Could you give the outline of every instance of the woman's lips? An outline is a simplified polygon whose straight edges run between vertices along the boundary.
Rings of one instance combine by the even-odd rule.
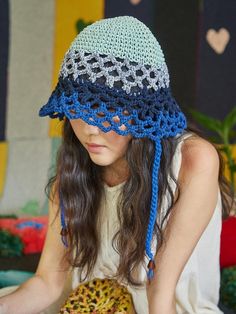
[[[93,143],[87,143],[87,150],[91,153],[100,153],[105,146],[104,145],[100,145]]]

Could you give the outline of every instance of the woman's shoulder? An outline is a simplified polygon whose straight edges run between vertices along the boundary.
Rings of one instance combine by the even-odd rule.
[[[183,175],[188,172],[189,173],[196,174],[205,171],[207,175],[207,173],[218,171],[219,167],[219,158],[218,153],[216,149],[212,143],[201,137],[195,134],[191,134],[193,135],[187,137],[183,142],[181,149],[182,156],[182,160],[180,172],[180,175]]]

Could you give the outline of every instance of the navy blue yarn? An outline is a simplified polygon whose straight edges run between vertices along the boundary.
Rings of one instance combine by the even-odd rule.
[[[76,119],[80,118],[89,124],[98,126],[104,133],[113,130],[122,135],[130,134],[137,138],[148,137],[153,140],[160,138],[174,136],[182,131],[186,126],[186,120],[184,115],[181,111],[168,88],[162,88],[154,92],[150,92],[145,88],[138,94],[128,94],[124,91],[102,85],[80,80],[74,81],[68,78],[62,79],[61,77],[55,90],[52,94],[47,104],[40,109],[39,115],[44,116],[48,115],[52,118],[62,118],[65,116],[69,119]],[[112,120],[115,116],[119,116],[120,120],[118,124]],[[100,112],[104,113],[104,117],[97,117]],[[120,130],[121,125],[125,125],[126,129]],[[110,126],[104,126],[104,122],[109,122]],[[128,116],[124,115],[124,111],[129,112]],[[128,123],[132,119],[132,124]]]
[[[80,118],[89,124],[97,126],[105,133],[112,130],[121,135],[126,135],[130,134],[136,138],[140,138],[147,137],[155,141],[155,153],[152,172],[152,193],[150,215],[145,245],[146,253],[150,260],[154,262],[154,258],[151,247],[153,233],[157,215],[158,197],[158,175],[162,151],[161,142],[161,138],[173,137],[182,132],[187,126],[185,115],[181,111],[175,100],[172,96],[169,88],[161,88],[156,91],[151,91],[145,88],[138,93],[134,93],[128,94],[121,89],[111,88],[101,84],[91,82],[87,80],[78,79],[74,82],[70,77],[64,78],[60,77],[58,83],[47,104],[42,107],[39,112],[40,117],[49,115],[52,118],[58,118],[63,119],[64,115],[69,119],[76,119]],[[61,220],[62,228],[66,229],[65,214],[65,209],[61,199]],[[150,280],[153,276],[154,272],[150,267],[147,275]],[[118,123],[112,120],[117,116],[120,118]],[[119,129],[124,124],[126,128]],[[65,245],[65,240],[62,236],[62,240]],[[109,122],[109,126],[103,124]]]

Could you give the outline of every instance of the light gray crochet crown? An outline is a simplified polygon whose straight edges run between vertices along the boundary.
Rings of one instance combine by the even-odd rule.
[[[155,66],[160,66],[165,62],[164,55],[158,42],[148,27],[136,18],[129,16],[122,16],[118,17],[103,19],[88,26],[75,38],[70,47],[70,50],[83,51],[95,53],[101,53],[130,60],[142,64],[147,64]]]
[[[66,54],[61,67],[60,76],[65,78],[72,74],[74,81],[79,77],[94,83],[102,83],[109,87],[122,88],[126,93],[137,92],[144,87],[155,90],[162,87],[169,87],[169,76],[163,53],[159,44],[149,29],[141,22],[135,18],[127,16],[102,20],[90,25],[79,34],[72,43],[69,50]]]

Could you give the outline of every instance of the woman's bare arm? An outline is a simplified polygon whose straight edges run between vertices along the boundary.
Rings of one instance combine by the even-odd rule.
[[[179,278],[184,267],[211,218],[217,202],[218,186],[218,178],[219,162],[217,153],[212,145],[204,140],[200,139],[188,141],[183,145],[182,154],[182,163],[178,181],[180,185],[180,197],[172,209],[164,234],[165,243],[158,252],[155,259],[156,265],[156,270],[153,281],[147,288],[148,292],[149,308],[150,314],[169,314],[176,313],[175,308],[175,289]]]
[[[49,221],[47,234],[45,243],[38,267],[35,275],[24,283],[14,292],[4,297],[0,298],[0,314],[31,314],[38,313],[49,306],[51,304],[59,297],[63,289],[69,267],[67,263],[62,261],[65,250],[60,237],[60,216],[55,217],[58,206],[56,198],[53,202],[50,202],[49,211]]]

